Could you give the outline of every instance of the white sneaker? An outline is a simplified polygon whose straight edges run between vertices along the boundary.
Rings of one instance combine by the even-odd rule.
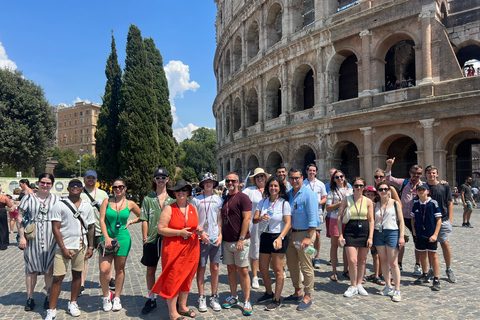
[[[253,277],[252,280],[252,286],[250,286],[254,289],[259,289],[259,286],[258,277]]]
[[[357,290],[358,294],[360,294],[362,296],[368,296],[368,292],[363,288],[362,284],[357,284]]]
[[[72,301],[74,302],[68,302],[67,311],[67,313],[71,314],[73,317],[77,317],[80,316],[81,313],[79,309],[78,310],[78,305],[76,301]]]
[[[349,298],[357,294],[358,294],[358,292],[357,288],[353,286],[349,286],[347,290],[344,293],[344,297],[345,297]]]
[[[418,264],[416,264],[414,268],[414,270],[413,275],[418,276],[422,275],[422,269],[420,265]]]
[[[113,300],[113,304],[112,311],[119,311],[123,308],[122,307],[121,303],[120,298],[116,297]]]
[[[221,306],[219,302],[218,295],[214,294],[210,299],[210,307],[215,311],[221,311]]]
[[[385,296],[389,296],[393,292],[394,288],[391,286],[386,285],[382,290],[380,293],[381,295]]]
[[[198,310],[201,312],[205,312],[207,311],[206,296],[204,295],[200,295],[198,299],[199,305]]]
[[[112,310],[112,305],[111,298],[113,297],[113,293],[111,292],[109,292],[109,296],[107,297],[103,297],[102,300],[103,310],[106,312],[108,312]]]
[[[56,309],[49,309],[48,308],[47,313],[45,320],[54,320],[56,317]]]
[[[394,290],[394,293],[392,297],[392,301],[396,302],[400,302],[401,300],[401,295],[400,290]]]

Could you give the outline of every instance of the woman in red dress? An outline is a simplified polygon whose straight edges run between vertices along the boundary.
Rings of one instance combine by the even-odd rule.
[[[196,315],[194,311],[188,308],[186,304],[192,281],[196,273],[200,255],[199,244],[197,233],[204,233],[198,226],[198,215],[195,207],[188,203],[187,198],[192,194],[192,188],[188,183],[183,180],[179,180],[174,187],[167,189],[169,194],[172,198],[176,199],[176,203],[169,205],[162,211],[158,225],[158,233],[164,236],[161,255],[162,265],[162,273],[155,284],[152,289],[152,293],[156,293],[166,299],[169,312],[170,319],[175,320],[186,319],[182,316],[188,316],[194,318]],[[178,298],[178,310],[176,308]]]

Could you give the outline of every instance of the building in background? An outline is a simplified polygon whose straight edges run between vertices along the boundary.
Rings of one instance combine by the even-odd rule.
[[[384,168],[387,157],[396,157],[393,176],[408,177],[408,168],[414,164],[437,166],[441,178],[449,181],[454,186],[463,183],[465,177],[478,169],[479,157],[474,155],[480,143],[480,77],[474,61],[480,60],[480,1],[476,0],[260,0],[214,0],[217,5],[216,30],[217,46],[214,59],[214,70],[217,81],[217,95],[213,105],[213,112],[216,119],[218,175],[222,180],[228,171],[237,171],[242,178],[256,167],[263,167],[271,174],[279,164],[304,169],[306,164],[314,162],[318,165],[318,178],[326,181],[330,167],[341,168],[350,179],[360,174],[372,185],[374,168]]]
[[[78,102],[73,106],[65,106],[61,105],[56,107],[57,123],[57,145],[63,152],[67,149],[72,149],[78,156],[88,154],[91,156],[95,156],[95,135],[98,116],[101,106],[97,104],[89,102]]]

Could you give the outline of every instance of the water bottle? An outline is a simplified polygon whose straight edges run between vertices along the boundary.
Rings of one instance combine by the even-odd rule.
[[[241,252],[240,250],[240,259],[244,259],[246,254],[245,245],[244,248]],[[237,243],[232,243],[230,247],[231,250],[233,250],[237,251]]]
[[[270,221],[268,220],[264,221],[260,221],[259,225],[259,229],[261,233],[265,232],[268,229]],[[269,217],[270,219],[273,214],[273,210],[272,212],[271,209],[268,209],[267,214]]]
[[[314,248],[310,246],[308,246],[304,249],[303,250],[306,254],[311,256],[314,257],[316,256],[317,250]],[[293,243],[296,249],[301,250],[301,242],[299,241],[294,241]]]

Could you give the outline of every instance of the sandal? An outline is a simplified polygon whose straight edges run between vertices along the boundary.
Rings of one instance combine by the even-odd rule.
[[[331,277],[330,275],[330,280],[336,282],[338,281],[338,278],[337,273],[332,273]]]
[[[350,272],[346,271],[342,273],[343,276],[349,279],[350,279],[349,274],[349,273]]]
[[[368,276],[367,279],[368,281],[375,282],[376,279],[375,274],[372,274]]]
[[[361,284],[365,284],[367,281],[367,276],[364,276],[362,280]]]
[[[190,309],[186,311],[182,311],[178,310],[176,311],[182,316],[186,316],[191,318],[195,318],[196,316],[195,312],[191,309]]]
[[[380,277],[378,277],[375,279],[375,283],[378,285],[385,285],[385,281]]]

